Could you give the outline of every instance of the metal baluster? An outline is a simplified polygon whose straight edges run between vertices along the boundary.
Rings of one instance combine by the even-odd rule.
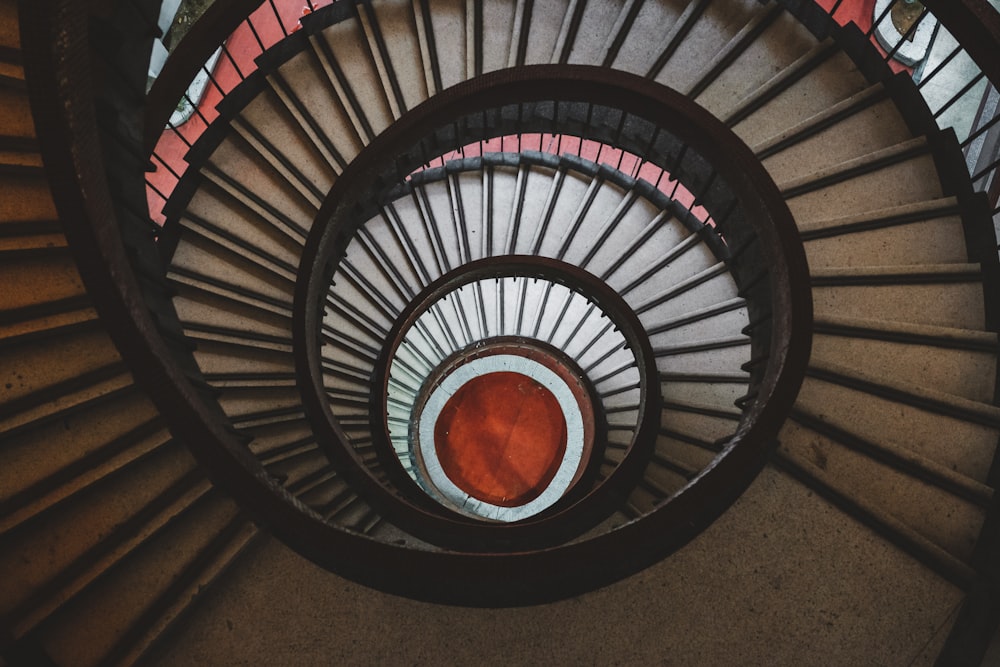
[[[280,15],[275,4],[274,0],[268,0],[271,7],[276,20],[282,32],[284,37],[288,37],[289,33],[285,27]]]
[[[975,183],[988,175],[992,171],[996,169],[1000,164],[1000,157],[988,165],[981,170],[972,177],[972,182]]]
[[[168,120],[166,127],[174,132],[181,140],[185,145],[189,150],[193,145],[180,131],[178,127],[174,125]]]
[[[892,9],[896,4],[896,0],[892,0],[886,7],[876,20],[872,24],[868,31],[865,33],[866,38],[870,38],[878,27],[890,13]]]
[[[254,27],[252,19],[248,16],[245,21],[248,26],[262,53],[267,50],[266,48],[255,27]]]
[[[917,86],[918,90],[920,89],[928,82],[944,69],[957,55],[963,51],[963,47],[959,44],[932,70],[930,74],[923,76]]]
[[[947,102],[933,114],[935,119],[939,118],[944,113],[956,102],[970,90],[974,86],[980,82],[985,75],[981,70],[978,75],[971,80],[961,89]]]
[[[1000,122],[1000,114],[999,114],[983,125],[968,137],[965,141],[961,143],[961,147],[964,149],[970,144],[983,134],[987,132]]]
[[[226,43],[224,42],[220,45],[223,54],[227,57],[241,81],[244,81],[246,77],[245,76],[242,71],[239,67],[235,59],[227,47]]]
[[[215,78],[212,73],[207,67],[203,64],[202,69],[207,76],[209,81],[219,93],[221,97],[225,97],[226,92],[221,86]]]
[[[892,59],[905,42],[911,39],[914,34],[925,17],[929,15],[930,13],[925,7],[920,15],[912,24],[901,38],[886,55],[884,59],[887,62]]]
[[[159,154],[154,151],[152,157],[156,158],[170,173],[176,179],[179,181],[181,177]]]
[[[194,112],[199,118],[206,126],[206,127],[210,125],[210,121],[206,118],[199,108],[199,107],[190,97],[186,91],[182,96],[188,103],[192,108]]]

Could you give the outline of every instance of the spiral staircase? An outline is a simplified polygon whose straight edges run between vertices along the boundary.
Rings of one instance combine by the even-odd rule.
[[[976,665],[999,659],[998,484],[996,199],[975,190],[954,132],[940,127],[908,74],[895,74],[864,33],[812,2],[785,0],[538,1],[344,0],[316,9],[260,56],[188,152],[159,227],[150,223],[142,174],[152,168],[144,78],[157,3],[0,2],[0,152],[2,156],[0,338],[0,665],[528,663]],[[516,369],[557,395],[569,432],[536,507],[451,484],[433,424],[459,379]],[[926,4],[942,18],[978,16],[967,51],[995,55],[1000,29],[996,11],[971,2]],[[262,4],[217,1],[217,18]]]

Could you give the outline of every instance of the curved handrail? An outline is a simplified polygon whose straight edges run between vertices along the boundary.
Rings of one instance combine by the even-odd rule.
[[[420,307],[461,286],[480,279],[518,276],[537,278],[580,289],[614,322],[636,357],[644,399],[639,411],[633,443],[616,469],[590,492],[568,505],[515,524],[497,524],[474,520],[452,512],[442,512],[437,503],[430,503],[434,510],[425,513],[417,509],[427,496],[403,471],[398,459],[394,461],[393,477],[413,507],[406,507],[404,521],[447,541],[453,534],[458,538],[454,543],[465,548],[479,550],[489,547],[501,551],[558,544],[610,515],[635,484],[652,452],[661,406],[660,387],[652,348],[639,320],[620,296],[596,278],[576,267],[553,259],[529,256],[499,256],[467,264],[442,277],[426,288],[399,319],[390,333],[374,372],[372,411],[373,426],[384,421],[379,414],[383,404],[374,402],[374,396],[387,391],[390,361],[405,332],[421,313]],[[385,452],[391,449],[387,433],[374,428],[373,433],[378,447]],[[391,512],[390,503],[382,503]]]
[[[997,51],[1000,46],[1000,11],[985,0],[922,0],[923,4],[929,8],[934,16],[946,27],[969,54],[990,81],[1000,88],[1000,58]]]
[[[85,281],[125,358],[136,372],[137,380],[146,389],[162,413],[173,418],[172,428],[181,438],[191,441],[213,440],[230,445],[219,452],[199,452],[199,457],[214,469],[243,462],[236,440],[203,405],[167,346],[145,306],[128,253],[121,239],[102,164],[88,63],[90,51],[86,33],[78,28],[88,22],[85,8],[72,0],[55,0],[49,3],[24,3],[20,8],[25,66],[34,107],[45,111],[36,116],[40,144],[58,208]],[[300,506],[262,475],[247,475],[225,484],[251,500],[247,506],[283,537],[315,530],[316,538],[303,545],[306,555],[347,575],[371,582],[377,574],[418,596],[431,597],[441,578],[413,582],[392,573],[391,565],[403,555],[416,566],[433,569],[435,554],[415,553],[345,537]],[[526,563],[518,558],[505,562],[485,557],[474,566],[446,554],[436,566],[441,576],[455,582],[454,595],[461,596],[461,582],[470,581],[485,561],[494,569],[492,583],[508,590],[496,592],[497,601],[519,602],[552,598],[554,589],[569,594],[573,586],[549,588],[545,594],[529,589],[535,582],[522,579],[520,586],[510,585],[508,578],[523,573]],[[995,84],[996,69],[988,64],[1000,48],[997,14],[982,0],[934,0],[930,6],[962,6],[957,17],[941,19],[964,44],[986,40],[975,56]],[[579,566],[566,567],[564,559],[543,552],[528,567],[534,566],[538,580]],[[595,583],[607,582],[637,568],[634,562],[599,574]],[[357,561],[337,564],[332,553],[341,548],[356,548]],[[600,556],[604,543],[580,547],[576,553],[583,559]],[[985,19],[976,18],[982,9],[988,12]]]
[[[354,206],[387,169],[406,175],[412,165],[395,165],[390,161],[412,150],[413,137],[430,137],[445,123],[488,109],[537,102],[579,102],[582,94],[588,103],[604,105],[645,120],[655,117],[720,172],[720,181],[729,185],[758,238],[771,279],[768,289],[775,320],[760,396],[734,438],[733,450],[701,475],[714,483],[693,486],[637,523],[660,516],[653,534],[659,538],[671,530],[698,531],[742,491],[766,460],[766,455],[797,393],[810,351],[812,310],[805,257],[792,216],[776,186],[750,151],[729,129],[684,96],[642,78],[597,67],[538,65],[491,73],[457,85],[414,108],[375,139],[339,177],[317,215],[300,263],[293,319],[293,347],[303,403],[319,439],[326,442],[339,466],[377,507],[395,509],[395,516],[417,529],[435,520],[414,504],[406,504],[349,455],[344,434],[326,403],[317,332],[322,317],[317,308],[328,286],[331,257],[339,257],[359,220],[353,218]],[[650,534],[639,531],[628,549],[637,556],[659,552]],[[469,526],[450,528],[460,539],[470,530]],[[510,525],[502,529],[514,533],[520,526]]]

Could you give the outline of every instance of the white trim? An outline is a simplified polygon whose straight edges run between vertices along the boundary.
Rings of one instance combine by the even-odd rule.
[[[876,28],[875,35],[881,47],[889,53],[897,44],[901,44],[892,58],[907,66],[913,66],[923,60],[927,55],[937,21],[933,15],[924,17],[912,36],[914,41],[905,41],[892,22],[891,15],[887,15],[883,21]],[[876,0],[873,12],[873,22],[881,15],[892,0]]]
[[[448,503],[473,516],[505,522],[518,521],[542,512],[562,498],[572,483],[580,467],[584,446],[584,426],[583,417],[575,395],[563,379],[544,365],[522,356],[506,354],[498,354],[475,359],[457,368],[439,383],[429,397],[419,417],[419,450],[430,482]],[[444,471],[437,456],[434,440],[435,425],[448,400],[469,381],[488,373],[505,371],[519,373],[531,378],[553,393],[566,420],[567,442],[562,462],[548,486],[534,499],[523,505],[515,507],[502,507],[474,498],[454,484]]]

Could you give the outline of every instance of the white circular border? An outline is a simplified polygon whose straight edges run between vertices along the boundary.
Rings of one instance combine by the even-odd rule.
[[[473,516],[504,522],[513,522],[530,517],[546,509],[562,498],[575,478],[583,456],[584,440],[584,427],[583,418],[575,395],[563,379],[544,365],[522,356],[506,354],[498,354],[475,359],[457,368],[440,382],[431,393],[418,419],[419,449],[430,482],[441,496],[461,511]],[[514,507],[503,507],[474,498],[454,484],[445,473],[437,456],[434,441],[434,429],[438,418],[449,399],[470,380],[488,373],[505,371],[520,373],[531,378],[552,392],[561,407],[567,430],[566,450],[561,464],[549,484],[540,495],[526,504]]]

